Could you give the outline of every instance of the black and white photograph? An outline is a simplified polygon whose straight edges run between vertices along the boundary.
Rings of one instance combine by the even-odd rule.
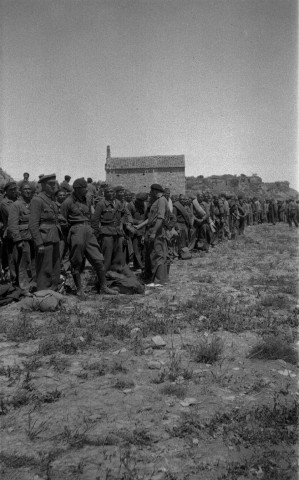
[[[299,188],[298,143],[298,0],[0,0],[0,476],[1,480],[298,480],[298,320],[299,316],[298,261]]]

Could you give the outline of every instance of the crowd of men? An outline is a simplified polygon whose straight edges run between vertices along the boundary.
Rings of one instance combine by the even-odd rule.
[[[175,258],[190,258],[192,250],[199,249],[207,252],[219,242],[232,239],[243,234],[246,227],[262,223],[288,222],[289,226],[299,226],[299,202],[292,199],[286,201],[271,199],[246,198],[243,194],[237,196],[224,193],[213,195],[210,191],[198,192],[196,196],[188,197],[183,195],[173,196],[169,189],[157,184],[151,185],[150,192],[131,193],[121,186],[114,187],[106,184],[97,185],[91,179],[77,178],[71,186],[71,177],[66,175],[63,182],[59,185],[55,174],[40,175],[37,183],[29,181],[29,174],[25,173],[22,182],[8,181],[0,193],[0,279],[28,291],[51,289],[55,291],[59,288],[61,273],[71,272],[79,299],[85,299],[86,295],[82,286],[82,274],[87,259],[96,273],[99,294],[116,295],[115,289],[108,287],[106,277],[108,271],[120,272],[127,266],[140,275],[144,282],[158,285],[167,283],[171,264]]]

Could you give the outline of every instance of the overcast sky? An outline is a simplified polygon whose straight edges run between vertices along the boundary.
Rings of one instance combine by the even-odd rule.
[[[184,154],[186,159],[186,175],[258,173],[264,181],[287,180],[295,186],[297,152],[297,0],[8,0],[0,0],[1,35],[0,108],[1,131],[0,144],[1,166],[16,179],[21,178],[24,171],[29,171],[33,180],[41,173],[56,172],[60,180],[67,173],[74,179],[82,176],[105,180],[106,145],[111,145],[111,156],[173,155]]]

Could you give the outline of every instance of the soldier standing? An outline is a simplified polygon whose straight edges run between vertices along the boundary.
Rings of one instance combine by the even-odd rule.
[[[35,252],[34,245],[29,228],[30,205],[32,196],[32,189],[30,183],[23,181],[21,187],[21,196],[12,205],[9,212],[7,229],[8,233],[8,237],[12,239],[14,247],[13,248],[13,257],[14,267],[16,274],[15,284],[23,289],[28,289],[34,286],[34,282],[36,281],[35,268]]]
[[[155,283],[165,284],[168,280],[168,275],[170,266],[167,259],[168,254],[165,225],[170,220],[170,212],[167,200],[163,195],[164,190],[161,185],[157,184],[151,185],[150,197],[151,203],[148,215],[145,237],[145,279],[150,279]]]
[[[103,262],[103,256],[101,252],[91,224],[91,206],[86,199],[87,191],[87,183],[84,178],[79,178],[74,181],[73,186],[74,192],[61,204],[61,213],[68,222],[70,226],[68,241],[70,251],[69,256],[73,278],[77,289],[77,295],[82,299],[87,298],[82,288],[81,275],[84,267],[85,257],[95,269],[99,283],[100,293],[113,295],[117,295],[117,292],[107,287]]]
[[[13,259],[13,250],[14,246],[13,241],[9,236],[7,231],[8,219],[10,210],[13,204],[17,199],[17,185],[15,181],[10,181],[4,186],[5,195],[1,202],[0,209],[1,216],[3,225],[3,249],[2,266],[6,276],[9,268],[10,280],[14,285],[16,281],[16,276],[15,265]]]
[[[49,175],[43,175],[38,182],[41,186],[41,192],[33,197],[31,203],[29,222],[29,230],[32,236],[36,250],[36,268],[37,290],[51,289],[55,291],[57,290],[60,277],[60,259],[59,244],[61,237],[61,231],[58,219],[58,208],[54,200],[55,196],[56,178],[54,173]]]
[[[124,241],[124,233],[123,226],[129,214],[129,213],[124,203],[121,199],[114,199],[114,188],[108,185],[104,192],[105,198],[98,202],[92,220],[92,226],[99,242],[104,256],[104,267],[106,273],[112,266],[115,268],[119,268],[124,266],[125,262],[123,245]],[[119,195],[123,190],[117,190],[119,198],[123,198]]]

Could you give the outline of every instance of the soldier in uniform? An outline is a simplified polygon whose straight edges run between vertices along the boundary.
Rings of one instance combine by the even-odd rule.
[[[63,190],[67,196],[71,194],[73,190],[73,189],[69,182],[70,182],[71,178],[69,175],[65,175],[64,180],[60,185],[60,190]]]
[[[17,199],[17,185],[15,181],[10,181],[4,186],[5,195],[1,202],[0,208],[0,212],[2,220],[3,226],[3,249],[2,266],[6,277],[9,269],[10,280],[14,285],[16,281],[16,276],[15,265],[13,259],[13,253],[14,245],[13,241],[9,236],[7,231],[8,219],[10,210],[13,204]]]
[[[55,291],[57,290],[60,277],[60,259],[59,244],[61,237],[61,231],[58,219],[58,208],[54,201],[55,197],[56,177],[55,173],[48,175],[43,175],[38,182],[41,187],[41,192],[34,196],[31,201],[29,223],[29,229],[35,245],[36,251],[36,268],[37,290],[51,289]]]
[[[13,257],[14,267],[16,274],[15,284],[23,289],[34,288],[34,282],[36,281],[35,270],[35,252],[34,245],[29,228],[30,205],[32,196],[32,189],[30,183],[23,181],[21,187],[21,196],[12,205],[9,212],[7,229],[8,233],[8,237],[12,239],[14,247],[13,248]]]
[[[77,290],[77,295],[82,299],[87,298],[82,288],[81,275],[84,267],[85,257],[95,269],[99,283],[100,293],[114,295],[118,292],[107,287],[103,262],[103,256],[101,252],[91,224],[91,206],[86,199],[87,191],[87,183],[84,178],[79,178],[74,181],[73,186],[74,192],[61,204],[61,213],[68,222],[70,226],[68,241],[70,251],[69,256],[72,273]]]
[[[104,192],[105,198],[98,202],[92,220],[92,226],[99,242],[104,256],[104,267],[106,273],[111,267],[118,268],[123,267],[125,262],[123,245],[124,239],[124,233],[123,226],[127,217],[130,215],[123,201],[122,201],[114,197],[114,188],[108,185]],[[124,198],[124,190],[117,190],[119,198]]]
[[[167,200],[163,195],[164,191],[161,185],[157,184],[151,185],[150,198],[150,204],[147,218],[148,222],[146,227],[145,238],[145,280],[150,280],[155,283],[162,284],[166,283],[168,281],[168,277],[170,265],[168,261],[168,252],[166,234],[166,225],[170,218],[170,212]]]
[[[190,217],[185,207],[186,201],[183,195],[179,195],[178,199],[173,205],[173,212],[176,218],[176,222],[175,227],[179,234],[178,239],[178,252],[180,256],[181,249],[187,247],[188,245],[189,229],[191,225]]]

